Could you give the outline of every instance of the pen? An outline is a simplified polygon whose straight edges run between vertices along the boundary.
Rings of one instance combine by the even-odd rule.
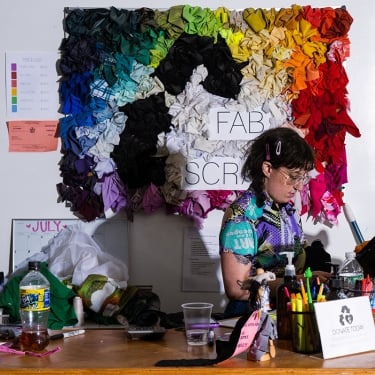
[[[366,296],[370,296],[373,290],[373,284],[371,279],[369,275],[367,275],[367,277],[363,279],[362,280],[363,285],[362,290],[362,295]]]
[[[310,280],[312,276],[312,272],[310,267],[309,267],[305,270],[304,275],[304,276],[306,280],[306,287],[308,303],[309,310],[313,309],[312,308],[312,296],[310,286]]]
[[[321,283],[319,289],[319,291],[317,297],[317,302],[321,302],[323,296],[324,284],[325,283]]]
[[[302,293],[297,293],[296,296],[296,311],[299,312],[303,312],[303,298],[301,294]]]
[[[315,282],[312,283],[311,291],[313,300],[317,300],[319,292],[321,286],[321,282],[319,276],[316,276],[315,278]]]
[[[64,338],[72,337],[78,335],[84,334],[85,332],[86,331],[82,329],[80,330],[69,331],[67,332],[61,333],[50,336],[50,339],[53,340]]]
[[[349,205],[348,204],[344,204],[343,208],[344,212],[345,215],[350,224],[353,231],[355,235],[356,241],[357,239],[357,244],[360,244],[364,242],[364,238],[358,225],[355,217]]]
[[[304,304],[307,305],[308,301],[308,299],[302,279],[298,280],[300,281],[300,285],[301,289],[302,299]]]
[[[296,311],[296,295],[295,293],[291,293],[291,311]]]
[[[215,335],[214,331],[212,328],[209,330],[208,337],[208,343],[207,341],[208,346],[212,346],[214,345],[214,341]]]
[[[284,291],[285,297],[289,299],[290,299],[290,294],[288,289],[285,285],[283,289]]]
[[[201,324],[200,324],[198,324],[200,323],[194,324],[193,323],[192,328],[211,328],[209,329],[220,327],[220,324],[218,323]]]

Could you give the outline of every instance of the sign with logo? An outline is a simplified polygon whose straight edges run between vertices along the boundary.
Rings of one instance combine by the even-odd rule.
[[[315,312],[319,329],[324,359],[332,358],[367,351],[375,350],[375,327],[369,299],[368,295],[352,298],[316,303],[314,305]]]

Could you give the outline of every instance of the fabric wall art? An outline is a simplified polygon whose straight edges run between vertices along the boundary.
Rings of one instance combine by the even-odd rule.
[[[60,105],[59,136],[62,142],[60,169],[62,181],[56,185],[60,202],[64,202],[76,216],[88,222],[124,210],[130,221],[139,210],[150,214],[162,210],[168,214],[185,215],[201,227],[210,210],[224,210],[250,182],[240,180],[241,161],[246,145],[264,129],[280,126],[291,127],[309,142],[316,152],[316,166],[309,184],[305,186],[296,204],[301,211],[319,223],[336,224],[343,202],[343,186],[348,182],[345,140],[347,133],[354,137],[360,137],[360,131],[349,115],[348,78],[343,64],[350,54],[349,30],[353,20],[345,7],[336,8],[293,5],[289,8],[232,10],[222,7],[211,9],[187,5],[177,5],[167,9],[69,8],[64,9],[64,37],[60,46],[60,58],[58,62]]]

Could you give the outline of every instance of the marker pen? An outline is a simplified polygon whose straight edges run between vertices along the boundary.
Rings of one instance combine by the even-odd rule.
[[[50,340],[54,340],[64,338],[72,337],[78,335],[84,334],[85,332],[85,330],[81,329],[79,330],[70,331],[58,334],[57,334],[50,336]]]
[[[197,324],[192,324],[192,328],[196,328],[196,329],[200,328],[204,329],[206,328],[213,329],[211,328],[216,328],[220,327],[220,323],[211,323],[207,324],[195,323]]]
[[[349,205],[345,203],[343,207],[344,213],[354,233],[357,244],[360,244],[364,242],[364,238],[358,225],[355,217]]]
[[[209,330],[208,337],[208,346],[212,346],[214,345],[215,335],[214,330],[212,328]]]

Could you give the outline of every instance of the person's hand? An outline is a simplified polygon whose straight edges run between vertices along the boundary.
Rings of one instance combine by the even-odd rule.
[[[320,282],[325,283],[327,283],[332,275],[332,274],[325,271],[312,271],[312,277],[315,278],[319,277]],[[297,275],[297,279],[299,280],[302,279],[305,283],[306,279],[302,273],[301,275]]]
[[[330,278],[332,275],[333,274],[323,271],[313,271],[313,277],[319,277],[320,282],[327,283]]]

